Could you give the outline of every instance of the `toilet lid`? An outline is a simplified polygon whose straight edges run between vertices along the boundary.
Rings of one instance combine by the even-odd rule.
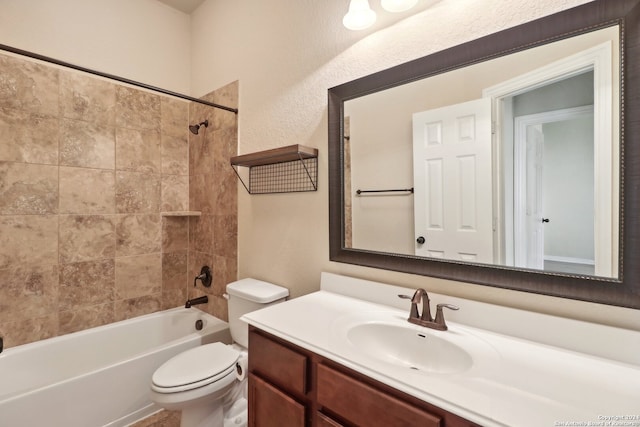
[[[159,367],[152,376],[152,380],[153,384],[159,387],[168,388],[179,387],[200,382],[209,379],[213,382],[219,374],[224,373],[222,376],[227,376],[229,370],[233,371],[234,366],[240,355],[238,351],[229,346],[219,342],[203,345],[185,351],[172,358]]]

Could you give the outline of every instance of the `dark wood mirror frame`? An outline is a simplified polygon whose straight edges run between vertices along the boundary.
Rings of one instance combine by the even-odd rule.
[[[330,260],[339,262],[541,294],[632,308],[640,309],[640,0],[596,0],[589,3],[475,40],[332,88],[328,90],[329,172],[329,218]],[[620,97],[621,101],[620,182],[620,246],[619,277],[614,279],[586,276],[559,274],[507,267],[430,259],[404,255],[363,250],[344,247],[344,173],[343,168],[344,102],[365,95],[528,48],[537,46],[613,25],[619,25],[621,54]]]

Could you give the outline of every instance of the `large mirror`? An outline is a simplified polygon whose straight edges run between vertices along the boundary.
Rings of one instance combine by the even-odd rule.
[[[637,255],[637,217],[633,211],[634,191],[638,171],[633,168],[638,152],[637,119],[630,113],[638,107],[636,76],[639,0],[596,1],[329,89],[330,239],[332,260],[610,304],[640,308],[640,287],[633,257]]]

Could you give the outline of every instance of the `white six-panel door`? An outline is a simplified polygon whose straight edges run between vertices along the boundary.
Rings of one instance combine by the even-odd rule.
[[[491,135],[491,98],[483,98],[477,100],[413,114],[415,214],[416,255],[430,257],[486,263],[493,263]],[[417,243],[420,237],[424,237],[424,243]]]

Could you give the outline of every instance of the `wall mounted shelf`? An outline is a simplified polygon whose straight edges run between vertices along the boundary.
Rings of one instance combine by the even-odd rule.
[[[317,165],[318,149],[296,144],[279,148],[232,157],[230,163],[236,174],[249,194],[261,194],[294,192],[317,191],[317,176],[318,170]],[[245,167],[249,170],[244,179],[241,175],[239,167]]]

